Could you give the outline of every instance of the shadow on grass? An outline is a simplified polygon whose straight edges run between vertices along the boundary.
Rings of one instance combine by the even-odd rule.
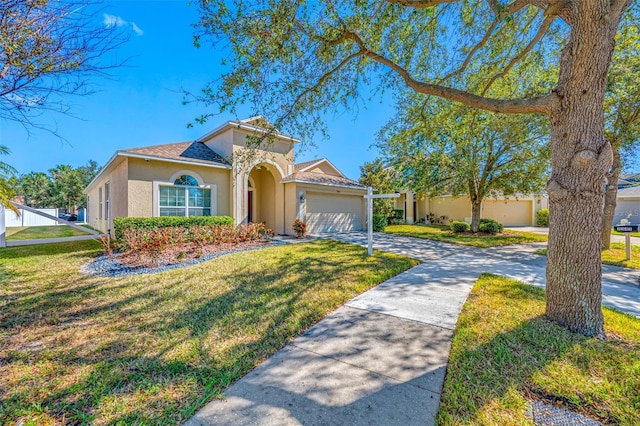
[[[19,273],[11,279],[8,303],[0,316],[0,331],[6,339],[0,347],[7,378],[12,384],[1,399],[0,423],[23,418],[64,420],[74,423],[108,422],[174,424],[189,418],[197,409],[300,333],[354,295],[416,263],[410,260],[379,254],[372,258],[367,257],[365,249],[333,241],[318,241],[226,256],[196,265],[163,273],[113,279],[84,276],[77,272],[78,265],[97,252],[87,242],[64,245],[53,248],[11,249],[8,257],[0,258],[0,266],[19,262]],[[50,272],[44,270],[49,262],[66,266]]]
[[[25,246],[8,247],[0,249],[0,262],[4,259],[15,259],[28,258],[57,255],[64,253],[84,258],[88,255],[97,255],[101,250],[101,246],[99,242],[95,240],[85,240],[83,241],[75,241],[55,243],[40,244],[36,244]]]
[[[514,307],[500,312],[504,317],[498,320],[483,312],[483,307],[478,310],[464,308],[456,329],[438,419],[441,425],[483,423],[493,415],[482,412],[488,407],[517,406],[521,403],[512,394],[517,393],[528,399],[536,399],[591,417],[608,424],[623,424],[629,421],[628,414],[610,411],[608,390],[587,389],[583,385],[600,379],[608,385],[607,381],[625,381],[621,370],[616,378],[614,373],[602,371],[600,357],[611,360],[618,358],[624,362],[631,347],[618,342],[604,342],[573,333],[549,320],[543,315],[545,298],[544,290],[520,283],[510,281],[496,290],[492,289],[492,293],[501,296],[496,298]],[[519,309],[530,303],[539,303],[541,314],[522,315]],[[466,303],[473,305],[474,299],[483,297],[484,288],[480,288],[478,293],[472,293]],[[498,423],[507,420],[518,423],[507,413],[503,419],[493,419]],[[494,323],[505,324],[504,331],[494,330]],[[523,415],[525,408],[514,409]],[[490,328],[494,333],[485,330]]]

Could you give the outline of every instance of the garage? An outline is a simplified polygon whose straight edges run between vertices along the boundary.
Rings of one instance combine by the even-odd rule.
[[[482,210],[481,217],[494,219],[506,226],[532,226],[532,200],[487,200],[482,202]]]
[[[627,198],[625,199],[618,199],[617,202],[614,215],[614,220],[613,225],[618,224],[622,219],[626,219],[631,223],[640,223],[640,198],[632,199]],[[618,191],[622,193],[622,190]]]
[[[362,196],[356,195],[348,195],[332,193],[306,192],[306,214],[307,232],[311,234],[315,234],[327,232],[341,232],[358,231],[363,229],[363,206],[364,204]]]

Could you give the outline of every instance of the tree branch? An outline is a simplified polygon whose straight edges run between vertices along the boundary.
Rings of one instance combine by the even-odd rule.
[[[481,95],[485,95],[486,93],[496,80],[505,76],[513,66],[524,58],[533,48],[544,35],[549,28],[555,17],[556,16],[551,15],[546,17],[540,27],[534,38],[530,42],[518,55],[511,60],[503,70],[493,76],[487,84],[481,93]]]
[[[364,55],[373,60],[388,67],[399,75],[409,87],[419,93],[436,96],[465,104],[469,106],[497,113],[544,113],[548,114],[552,111],[559,100],[554,94],[550,94],[533,98],[515,99],[496,99],[488,98],[470,93],[466,91],[434,84],[427,83],[415,80],[406,70],[387,58],[369,50],[365,50]]]

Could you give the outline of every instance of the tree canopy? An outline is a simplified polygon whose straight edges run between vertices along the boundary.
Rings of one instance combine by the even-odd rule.
[[[423,96],[409,94],[398,101],[404,108],[398,108],[398,114],[380,132],[378,146],[385,158],[399,173],[405,187],[432,197],[448,194],[456,196],[467,195],[472,203],[472,231],[478,232],[482,200],[492,197],[513,197],[524,194],[541,193],[549,176],[549,164],[548,125],[545,116],[528,117],[509,115],[501,115],[475,110],[443,100],[431,99],[426,104]]]
[[[69,113],[68,95],[83,95],[92,92],[88,79],[104,72],[120,63],[107,63],[100,59],[106,53],[118,47],[126,40],[126,36],[115,26],[106,26],[96,18],[99,11],[94,0],[2,0],[0,10],[0,119],[19,122],[28,130],[34,127],[44,127],[35,119],[47,111]]]
[[[382,159],[377,159],[372,162],[367,162],[360,166],[360,175],[359,182],[364,185],[374,188],[375,193],[385,194],[393,193],[399,189],[399,181],[395,170],[385,166]],[[395,200],[391,199],[373,199],[373,214],[378,214],[390,216],[394,208]]]
[[[19,176],[15,181],[15,191],[17,195],[23,196],[25,204],[32,207],[41,208],[53,207],[64,208],[71,212],[78,208],[86,207],[86,197],[82,192],[101,169],[96,162],[92,160],[85,165],[75,168],[69,165],[59,165],[49,170],[49,175],[42,172],[32,172]]]
[[[601,245],[605,249],[610,248],[611,233],[617,201],[617,189],[619,176],[625,166],[630,166],[628,158],[632,158],[640,143],[640,54],[640,5],[634,4],[626,13],[619,32],[616,37],[616,46],[608,75],[606,96],[604,104],[605,120],[605,136],[611,143],[613,150],[613,165],[607,176],[608,181],[601,234]]]
[[[310,139],[327,111],[352,107],[372,85],[380,91],[409,89],[420,94],[443,98],[494,113],[548,115],[550,125],[551,173],[547,188],[551,213],[547,263],[547,316],[570,329],[589,335],[604,336],[604,318],[602,313],[600,239],[597,231],[602,225],[605,187],[603,183],[612,163],[611,143],[605,139],[603,105],[618,26],[633,0],[388,0],[324,1],[264,0],[253,2],[217,0],[200,0],[201,15],[196,44],[205,38],[231,52],[225,62],[229,71],[203,89],[197,99],[217,109],[202,115],[201,121],[220,111],[234,111],[239,104],[250,103],[280,129]],[[496,83],[509,76],[520,76],[508,93],[495,92]],[[550,68],[558,71],[545,80],[536,77]]]
[[[16,170],[8,164],[0,161],[0,204],[5,206],[15,212],[18,211],[10,202],[15,195],[15,191],[11,183],[16,173]],[[0,145],[0,155],[8,155],[9,151],[7,147]]]

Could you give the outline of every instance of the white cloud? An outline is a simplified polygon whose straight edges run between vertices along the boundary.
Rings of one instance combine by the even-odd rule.
[[[136,22],[131,22],[132,30],[139,36],[143,35],[143,31],[134,23]]]
[[[107,14],[105,12],[104,16],[103,23],[107,28],[116,27],[125,27],[123,26],[129,27],[139,36],[144,34],[143,30],[138,27],[134,22],[129,22],[125,20],[119,16]]]

